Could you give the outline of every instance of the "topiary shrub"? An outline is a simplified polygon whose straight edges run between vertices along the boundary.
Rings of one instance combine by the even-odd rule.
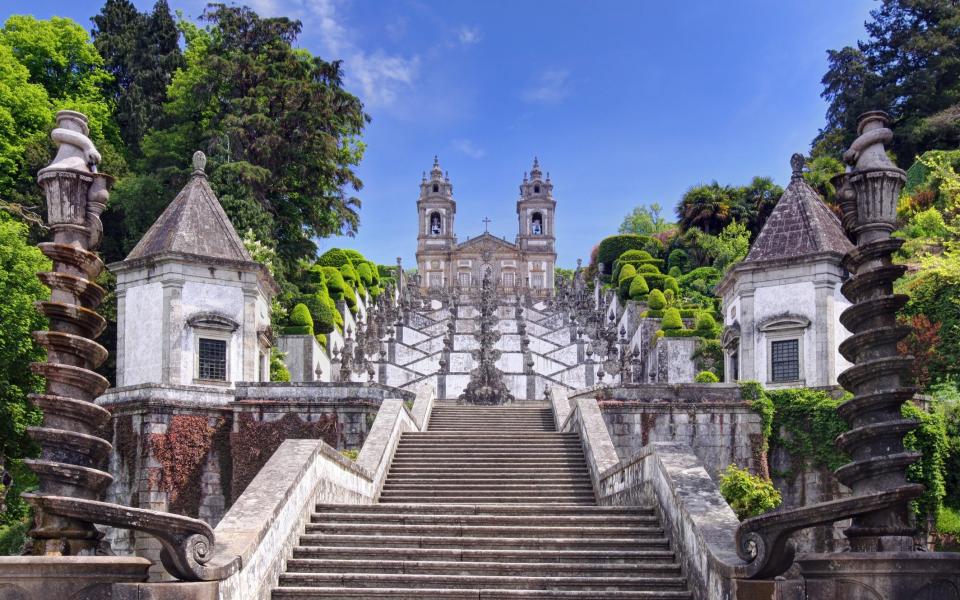
[[[343,249],[342,251],[355,266],[357,266],[362,263],[367,262],[367,260],[359,251],[352,249]]]
[[[360,277],[356,269],[352,264],[347,263],[340,266],[339,270],[345,281],[356,290],[361,284]]]
[[[658,289],[654,289],[649,292],[647,303],[650,309],[658,311],[663,310],[666,306],[666,300],[662,291]]]
[[[318,258],[316,262],[319,265],[325,267],[339,267],[345,264],[350,264],[350,259],[345,251],[338,248],[332,248]]]
[[[667,261],[667,265],[671,268],[675,267],[683,271],[689,267],[689,255],[684,249],[676,248],[670,252]]]
[[[328,337],[324,334],[317,334],[315,337],[318,343],[322,348],[327,349],[328,341]]]
[[[675,296],[679,296],[679,285],[676,279],[670,276],[665,276],[663,280],[663,288],[665,291],[669,291],[673,292]]]
[[[683,329],[683,323],[678,309],[674,308],[668,308],[664,310],[664,314],[661,323],[661,329],[666,331]]]
[[[682,273],[679,267],[675,266],[671,267],[670,267],[668,271],[668,275],[676,279],[680,278],[682,275]]]
[[[620,270],[618,280],[617,278],[618,284],[637,275],[637,270],[633,265],[627,264]]]
[[[285,335],[313,335],[313,321],[308,307],[302,303],[298,303],[291,311],[289,317],[289,325],[283,329]]]
[[[697,315],[695,325],[695,330],[700,333],[704,337],[713,337],[716,335],[717,327],[717,323],[711,314],[707,312],[702,312]]]
[[[365,262],[357,264],[356,270],[363,285],[368,288],[373,286],[374,282],[374,276],[369,264]]]
[[[641,300],[646,297],[649,292],[649,288],[643,276],[638,274],[631,281],[628,293],[628,297],[632,300]]]
[[[720,476],[720,490],[721,494],[734,511],[738,518],[742,520],[768,512],[778,507],[782,501],[782,497],[770,481],[751,474],[748,470],[739,468],[732,463]]]
[[[699,383],[719,383],[719,378],[713,373],[709,371],[700,371],[695,377],[694,382]]]
[[[605,273],[612,273],[613,264],[621,255],[630,250],[643,250],[652,256],[662,254],[663,246],[659,240],[650,237],[633,234],[624,234],[607,237],[600,242],[597,255],[597,262],[603,264]]]
[[[323,267],[322,269],[325,279],[327,289],[330,297],[335,301],[343,300],[345,292],[348,288],[343,276],[337,267]]]

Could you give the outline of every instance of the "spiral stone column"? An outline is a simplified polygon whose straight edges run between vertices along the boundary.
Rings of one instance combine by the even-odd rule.
[[[845,265],[853,275],[842,287],[842,292],[853,304],[841,314],[840,321],[853,334],[840,345],[840,353],[854,365],[839,376],[839,383],[855,395],[838,409],[852,429],[838,437],[837,443],[853,460],[836,471],[838,479],[853,490],[856,497],[894,489],[913,488],[910,496],[918,496],[924,488],[906,482],[906,468],[920,457],[920,453],[904,450],[903,437],[917,425],[901,416],[901,405],[911,399],[916,390],[908,385],[913,357],[898,354],[897,343],[911,331],[897,324],[896,313],[908,301],[907,296],[893,293],[893,284],[905,271],[904,265],[893,265],[892,256],[903,242],[890,236],[896,226],[896,209],[899,193],[906,180],[905,172],[895,166],[886,155],[884,147],[893,137],[886,114],[873,111],[862,116],[858,128],[858,137],[844,157],[854,168],[847,181],[855,193],[855,202],[844,202],[848,211],[844,219],[859,243],[845,258]],[[908,501],[892,507],[856,517],[846,532],[854,552],[883,552],[912,550],[915,528],[911,521]]]
[[[48,222],[53,241],[38,246],[52,262],[52,271],[37,274],[41,281],[51,289],[50,300],[37,303],[37,307],[49,320],[49,330],[34,332],[34,339],[47,350],[47,361],[32,364],[32,370],[46,379],[46,393],[31,395],[31,399],[44,413],[43,425],[28,430],[41,449],[40,457],[26,462],[39,478],[39,490],[26,498],[36,507],[35,525],[31,533],[34,555],[81,555],[94,553],[102,536],[91,522],[52,514],[44,510],[42,499],[51,496],[99,500],[112,479],[105,470],[112,445],[98,434],[110,418],[110,413],[92,402],[110,385],[107,380],[93,371],[107,358],[107,351],[93,340],[104,330],[105,320],[95,312],[106,292],[94,282],[105,266],[93,251],[103,237],[99,216],[106,206],[108,176],[95,172],[99,156],[87,137],[87,119],[80,113],[60,111],[52,138],[60,144],[58,153],[52,164],[39,172],[38,181],[46,196]]]

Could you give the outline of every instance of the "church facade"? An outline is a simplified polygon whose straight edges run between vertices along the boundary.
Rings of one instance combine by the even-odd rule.
[[[425,174],[420,185],[420,195],[417,202],[419,229],[416,255],[421,293],[425,295],[435,295],[446,291],[478,289],[488,275],[502,293],[521,293],[533,297],[551,297],[554,289],[554,268],[556,263],[555,234],[556,203],[552,194],[553,186],[548,173],[545,179],[537,158],[529,174],[525,173],[517,202],[518,230],[514,242],[499,238],[487,232],[459,243],[455,228],[456,202],[453,196],[453,186],[435,158],[429,177]]]

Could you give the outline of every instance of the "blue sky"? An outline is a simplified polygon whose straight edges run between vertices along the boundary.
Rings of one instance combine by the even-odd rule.
[[[321,247],[352,246],[378,262],[392,263],[398,255],[411,267],[416,244],[416,201],[421,171],[429,169],[435,153],[450,175],[458,205],[458,234],[461,240],[483,231],[482,218],[491,218],[490,232],[512,239],[516,232],[515,202],[522,176],[536,154],[552,177],[557,204],[558,265],[570,267],[601,238],[615,232],[624,215],[638,204],[659,203],[669,212],[686,189],[697,182],[746,183],[753,175],[767,175],[785,185],[789,178],[789,156],[806,149],[822,123],[826,105],[819,96],[828,48],[840,48],[864,37],[863,23],[876,2],[869,0],[587,1],[335,0],[251,0],[246,3],[265,15],[286,15],[302,19],[305,28],[298,44],[326,58],[344,59],[348,88],[363,99],[373,119],[364,136],[368,149],[359,171],[364,183],[360,233],[352,240],[320,240]],[[89,18],[101,9],[102,1],[7,0],[5,13],[69,16],[89,28]],[[199,0],[169,0],[172,7],[196,18],[205,3]],[[151,7],[154,0],[134,0],[142,10]]]

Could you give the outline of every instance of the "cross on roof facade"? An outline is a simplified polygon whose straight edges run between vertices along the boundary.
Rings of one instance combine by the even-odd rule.
[[[488,232],[489,223],[492,221],[489,218],[485,217],[482,221],[485,225],[485,232]]]

